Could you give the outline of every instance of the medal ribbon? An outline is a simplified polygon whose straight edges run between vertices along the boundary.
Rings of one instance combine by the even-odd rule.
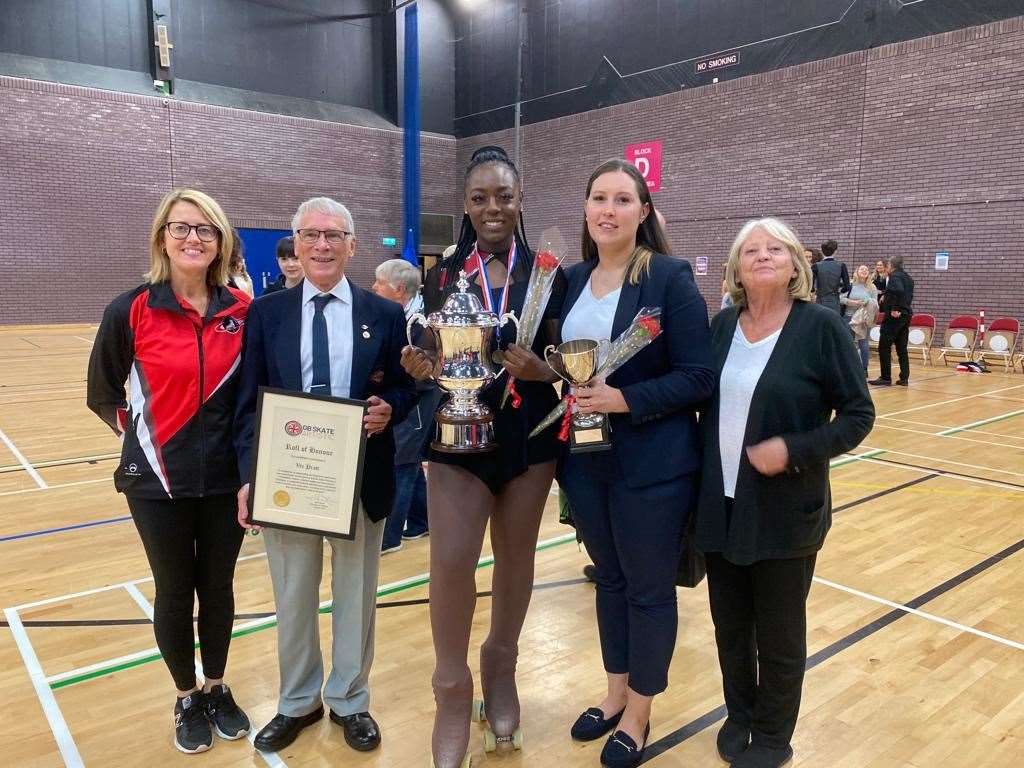
[[[488,310],[494,312],[500,316],[507,312],[511,280],[516,258],[516,246],[514,238],[508,255],[506,283],[502,291],[500,308],[496,310],[493,306],[492,295],[486,268],[483,258],[476,244],[474,244],[474,248],[469,260],[470,265],[473,265],[481,283],[484,304]]]

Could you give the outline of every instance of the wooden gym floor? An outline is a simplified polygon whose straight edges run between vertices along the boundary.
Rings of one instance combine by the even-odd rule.
[[[793,765],[817,768],[1024,766],[1024,375],[966,375],[914,361],[912,386],[873,391],[879,419],[864,445],[834,462],[835,524],[819,561],[808,610],[810,656]],[[85,408],[85,372],[94,326],[0,328],[0,606],[5,607],[0,638],[1,744],[10,766],[373,766],[381,768],[427,766],[432,712],[430,642],[427,601],[429,537],[382,559],[372,710],[382,726],[383,748],[366,756],[347,749],[338,728],[323,720],[280,755],[259,756],[248,742],[218,742],[204,756],[182,756],[172,747],[172,682],[155,650],[150,621],[153,592],[147,564],[123,500],[111,487],[119,441]],[[568,728],[578,712],[601,699],[604,680],[596,638],[592,587],[579,578],[586,559],[557,519],[553,496],[542,530],[533,601],[521,641],[520,682],[526,748],[520,753],[486,757],[476,725],[470,742],[480,766],[597,766],[601,742],[583,746],[568,739]],[[656,700],[648,764],[655,766],[717,766],[714,735],[724,710],[705,586],[680,592],[680,632],[668,691]],[[227,678],[258,729],[275,713],[277,677],[273,603],[261,539],[247,536],[236,573],[237,619]],[[470,665],[490,619],[487,595],[478,601]],[[490,588],[486,544],[478,580],[481,593]],[[329,616],[321,625],[329,648]]]

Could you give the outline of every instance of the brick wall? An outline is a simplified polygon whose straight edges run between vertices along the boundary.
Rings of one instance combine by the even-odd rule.
[[[111,297],[139,283],[148,266],[147,236],[158,199],[172,186],[195,186],[215,196],[236,227],[288,228],[296,206],[307,197],[324,193],[345,203],[353,213],[360,240],[349,274],[360,284],[370,285],[374,266],[393,252],[380,246],[379,235],[401,232],[401,182],[402,140],[401,133],[34,81],[0,77],[0,261],[4,271],[0,324],[19,323],[97,321]],[[457,214],[454,138],[425,135],[421,142],[424,212]]]
[[[839,256],[852,267],[901,252],[917,285],[915,309],[936,314],[942,327],[952,314],[985,309],[989,318],[1006,315],[1024,319],[1024,293],[1016,286],[1024,240],[1024,16],[1012,19],[523,127],[521,137],[528,234],[535,245],[545,227],[560,226],[577,260],[585,183],[592,169],[609,157],[620,157],[628,143],[657,139],[663,142],[662,188],[654,200],[668,221],[668,234],[677,253],[692,260],[699,255],[709,257],[708,275],[697,280],[711,308],[718,307],[721,269],[733,237],[747,218],[777,214],[791,223],[807,244],[817,245],[831,236],[840,242]],[[512,148],[511,131],[460,140],[456,157],[463,167],[475,147],[492,142]],[[934,271],[935,251],[951,252],[948,272]]]
[[[960,311],[1024,317],[1024,297],[1016,284],[1024,237],[1024,19],[1020,17],[533,125],[521,129],[526,225],[536,246],[553,227],[560,230],[574,259],[578,249],[584,185],[592,168],[636,140],[663,140],[663,190],[656,195],[676,251],[684,257],[708,256],[709,274],[697,280],[712,307],[717,307],[721,266],[732,239],[746,218],[770,214],[787,218],[810,245],[832,236],[840,242],[839,256],[852,267],[900,252],[917,283],[916,309],[938,314],[941,324]],[[286,227],[297,202],[314,194],[331,194],[352,207],[360,233],[396,232],[401,222],[401,137],[398,133],[0,77],[0,261],[4,268],[0,323],[95,320],[111,296],[136,282],[146,267],[145,239],[154,205],[170,185],[196,185],[214,194],[238,226]],[[460,213],[461,171],[475,147],[494,142],[513,149],[508,131],[462,140],[431,136],[423,138],[424,211]],[[365,236],[350,273],[357,281],[368,282],[374,264],[389,254]],[[951,252],[949,272],[933,270],[935,251]]]

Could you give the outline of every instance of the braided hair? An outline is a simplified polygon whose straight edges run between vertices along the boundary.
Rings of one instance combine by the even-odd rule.
[[[477,234],[468,214],[464,213],[461,223],[459,236],[454,254],[440,264],[440,281],[439,288],[442,293],[448,286],[453,285],[460,271],[465,268],[466,261],[472,253],[474,245],[477,240]],[[490,145],[475,150],[465,171],[464,186],[474,171],[481,166],[492,163],[505,166],[512,172],[517,184],[521,181],[519,171],[502,147]],[[514,269],[517,281],[523,279],[529,272],[531,267],[530,250],[526,235],[523,215],[521,209],[513,234],[517,251],[523,258],[517,258]],[[511,274],[508,279],[514,279]]]

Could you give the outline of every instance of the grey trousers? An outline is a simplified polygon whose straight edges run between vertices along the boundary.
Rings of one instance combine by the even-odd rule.
[[[280,684],[279,713],[295,718],[315,710],[322,700],[339,716],[369,711],[368,679],[374,655],[375,613],[381,543],[385,522],[370,522],[360,508],[354,541],[327,538],[332,551],[332,668],[321,698],[324,676],[318,620],[319,590],[322,574],[324,538],[317,535],[267,528],[263,530],[271,574],[278,620],[278,653]]]

